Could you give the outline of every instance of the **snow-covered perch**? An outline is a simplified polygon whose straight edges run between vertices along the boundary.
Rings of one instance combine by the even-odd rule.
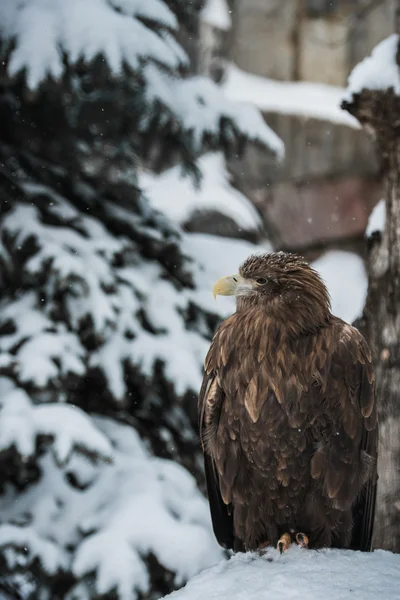
[[[274,550],[261,557],[255,554],[237,554],[228,561],[224,561],[195,577],[182,589],[167,596],[168,600],[268,600],[280,598],[286,600],[376,600],[380,598],[395,598],[399,597],[400,581],[400,556],[378,550],[372,554],[340,550],[307,551],[294,547],[281,556]]]

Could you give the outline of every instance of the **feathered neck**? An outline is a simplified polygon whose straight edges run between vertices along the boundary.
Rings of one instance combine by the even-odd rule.
[[[298,297],[286,298],[283,296],[279,296],[260,302],[258,298],[242,296],[237,298],[236,304],[237,312],[243,315],[247,315],[250,321],[253,319],[260,324],[263,320],[273,323],[274,327],[281,329],[283,334],[285,332],[291,336],[295,336],[310,333],[314,333],[319,329],[329,324],[332,316],[330,310],[329,297],[317,297],[310,292],[309,294],[296,295]]]

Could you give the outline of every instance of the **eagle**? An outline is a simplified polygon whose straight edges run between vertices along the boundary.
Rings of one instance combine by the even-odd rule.
[[[331,313],[329,293],[319,274],[299,255],[281,252],[250,256],[240,267],[238,274],[222,277],[214,286],[214,295],[235,295],[236,311],[219,325],[205,360],[203,380],[198,401],[199,429],[203,451],[208,495],[214,532],[221,546],[238,551],[253,551],[272,546],[283,552],[294,542],[305,548],[337,547],[370,550],[371,544],[376,482],[377,422],[374,395],[374,374],[368,344],[359,331]]]

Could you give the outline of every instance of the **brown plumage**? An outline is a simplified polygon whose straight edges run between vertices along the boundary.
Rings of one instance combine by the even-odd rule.
[[[218,327],[206,358],[203,382],[199,398],[199,426],[204,453],[208,492],[214,529],[218,541],[225,547],[252,550],[267,543],[275,545],[279,537],[286,531],[303,531],[310,539],[310,547],[350,547],[354,538],[353,519],[361,497],[363,510],[356,514],[357,535],[356,547],[367,550],[371,542],[376,456],[376,417],[373,388],[374,378],[369,347],[357,330],[331,314],[327,289],[317,273],[300,257],[280,252],[250,257],[240,268],[239,274],[221,279],[214,288],[214,294],[236,295],[237,310]]]

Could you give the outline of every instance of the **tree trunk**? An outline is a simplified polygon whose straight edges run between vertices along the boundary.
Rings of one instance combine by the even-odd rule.
[[[376,376],[376,394],[379,422],[378,479],[372,547],[400,552],[400,99],[392,90],[380,91],[363,90],[361,94],[354,95],[351,103],[344,103],[343,107],[353,114],[374,134],[384,176],[386,205],[386,223],[384,232],[374,234],[369,244],[368,268],[369,286],[363,321],[363,329],[373,351]]]

